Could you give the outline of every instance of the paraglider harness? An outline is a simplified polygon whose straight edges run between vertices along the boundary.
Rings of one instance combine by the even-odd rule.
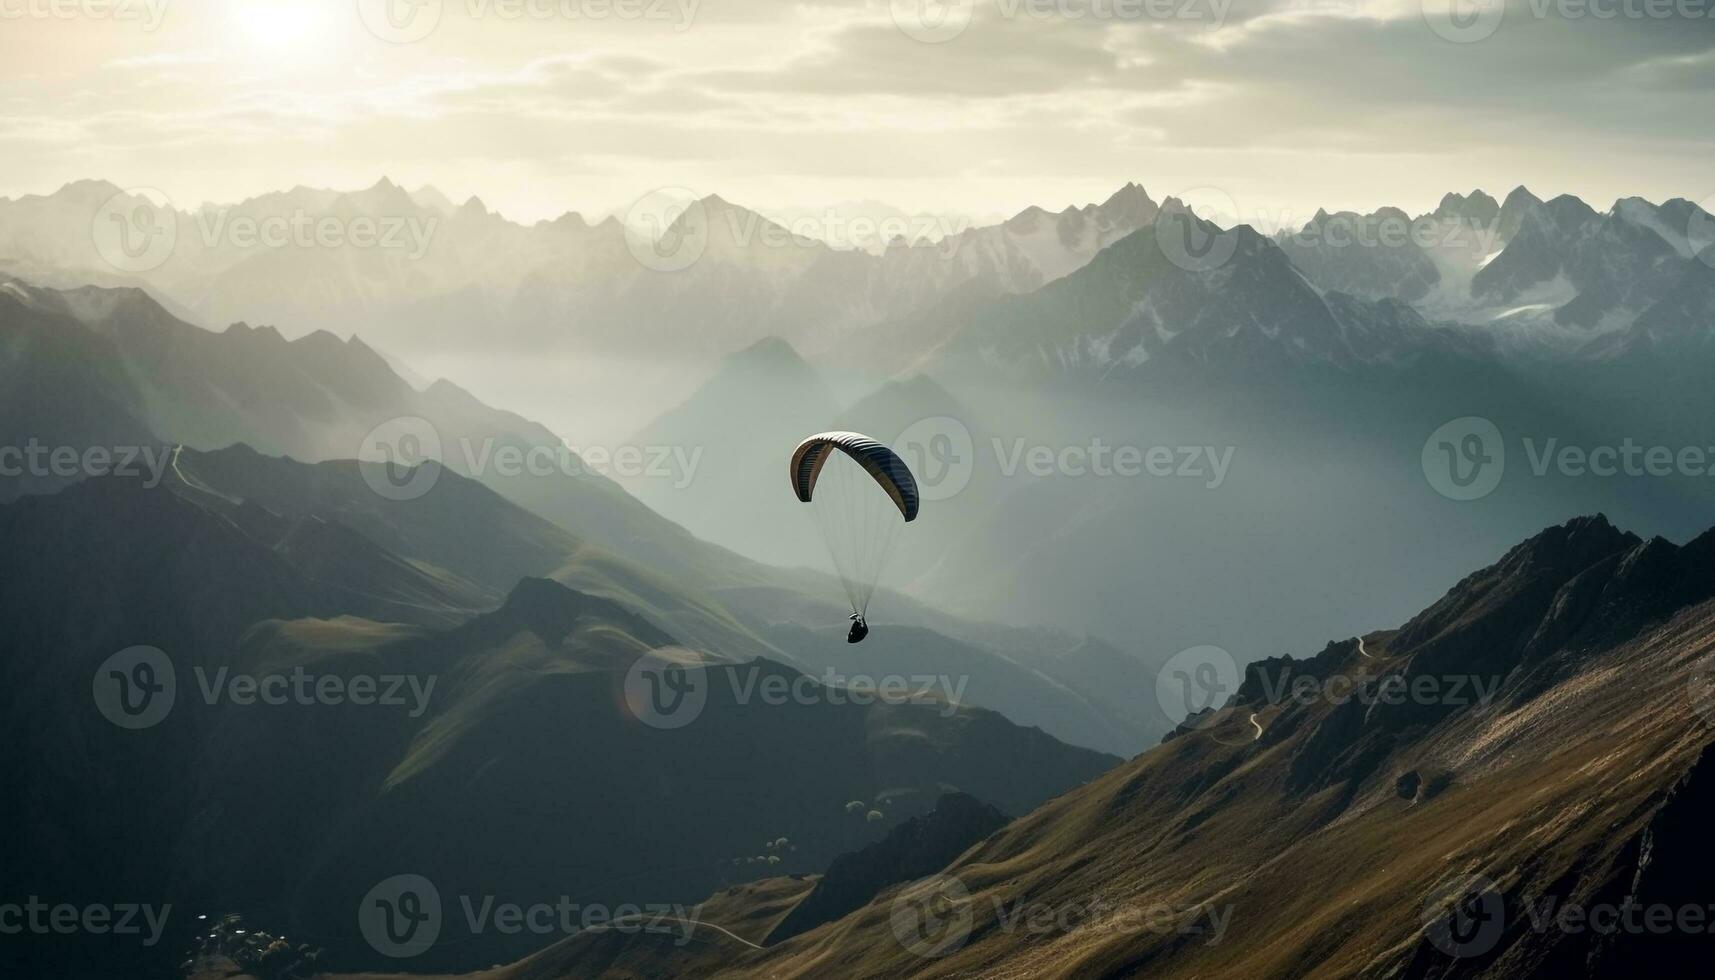
[[[862,614],[858,613],[853,613],[850,618],[852,622],[847,638],[848,644],[855,644],[861,642],[868,634],[869,630]]]

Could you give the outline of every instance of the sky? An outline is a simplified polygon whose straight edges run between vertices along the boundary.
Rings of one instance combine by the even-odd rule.
[[[1099,200],[1134,180],[1155,198],[1221,196],[1253,224],[1281,226],[1325,208],[1429,210],[1447,190],[1530,188],[1542,197],[1574,192],[1602,209],[1621,196],[1710,198],[1715,183],[1715,0],[1282,0],[612,0],[609,0],[0,0],[0,197],[46,192],[83,177],[162,191],[182,208],[300,185],[359,189],[384,175],[409,188],[431,183],[459,202],[473,194],[515,221],[616,212],[650,192],[714,194],[757,208],[804,209],[871,200],[910,211],[988,216]]]

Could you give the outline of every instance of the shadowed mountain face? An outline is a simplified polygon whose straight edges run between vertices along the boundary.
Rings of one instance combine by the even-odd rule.
[[[645,560],[659,572],[695,577],[723,564],[720,549],[710,549],[642,506],[542,426],[488,406],[444,379],[419,392],[406,383],[381,356],[358,339],[343,341],[320,331],[289,343],[271,328],[237,324],[218,334],[175,319],[139,289],[51,291],[13,283],[0,292],[0,330],[24,340],[0,350],[0,372],[37,380],[18,397],[32,410],[4,420],[16,447],[48,439],[81,452],[89,446],[174,445],[213,450],[241,442],[260,451],[307,460],[378,458],[381,447],[397,450],[401,464],[436,462],[496,488],[512,499],[590,540]],[[0,498],[68,482],[60,479],[0,482]],[[83,407],[73,412],[60,404],[73,398]],[[29,393],[37,384],[47,390],[39,400]]]
[[[1643,922],[1707,909],[1710,857],[1691,831],[1691,815],[1706,801],[1709,747],[1715,728],[1708,678],[1715,660],[1715,530],[1681,547],[1620,532],[1598,516],[1549,529],[1463,581],[1403,627],[1330,644],[1317,656],[1252,664],[1238,690],[1162,746],[1013,822],[923,880],[885,890],[862,909],[760,952],[718,945],[697,955],[669,949],[656,936],[581,937],[535,961],[580,965],[596,955],[647,974],[652,956],[703,976],[748,977],[986,975],[1019,971],[1050,976],[1315,976],[1504,977],[1699,975],[1711,947],[1701,928],[1645,928]]]
[[[882,840],[833,861],[808,895],[804,895],[767,938],[770,946],[837,919],[866,904],[885,888],[921,878],[938,871],[967,849],[1004,826],[1008,818],[992,807],[966,794],[950,794],[941,798],[933,811],[897,826]]]
[[[206,455],[182,451],[162,486],[108,476],[0,506],[0,539],[7,541],[0,676],[10,694],[3,734],[17,747],[0,765],[7,787],[32,805],[8,811],[2,840],[8,871],[59,901],[82,902],[146,895],[179,911],[160,945],[8,943],[8,963],[28,975],[146,975],[175,962],[201,915],[243,911],[363,964],[375,955],[355,930],[365,892],[408,867],[438,883],[447,897],[493,895],[502,901],[693,902],[718,887],[771,872],[809,872],[930,806],[946,788],[961,788],[1021,812],[1118,762],[925,692],[837,687],[745,650],[774,650],[723,613],[607,557],[475,483],[455,476],[418,502],[376,502],[350,463],[300,464],[237,448]],[[705,695],[690,714],[662,720],[634,666],[651,650],[683,664]],[[480,930],[423,964],[467,969],[529,952],[539,939]],[[683,648],[677,625],[712,639],[704,656]],[[599,596],[527,575],[551,572],[587,583]]]

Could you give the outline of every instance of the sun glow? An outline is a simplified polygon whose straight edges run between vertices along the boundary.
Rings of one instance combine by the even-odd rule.
[[[315,4],[291,0],[241,0],[230,7],[237,38],[248,44],[276,54],[293,54],[308,53],[316,44],[318,35],[326,28],[324,12]]]

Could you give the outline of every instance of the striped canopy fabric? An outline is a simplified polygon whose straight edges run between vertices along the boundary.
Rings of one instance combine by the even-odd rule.
[[[835,431],[817,434],[804,440],[793,453],[790,473],[794,491],[800,501],[810,503],[823,466],[834,451],[842,452],[865,469],[887,493],[908,523],[917,517],[919,506],[918,490],[915,479],[906,464],[887,446],[872,438],[856,432]]]

